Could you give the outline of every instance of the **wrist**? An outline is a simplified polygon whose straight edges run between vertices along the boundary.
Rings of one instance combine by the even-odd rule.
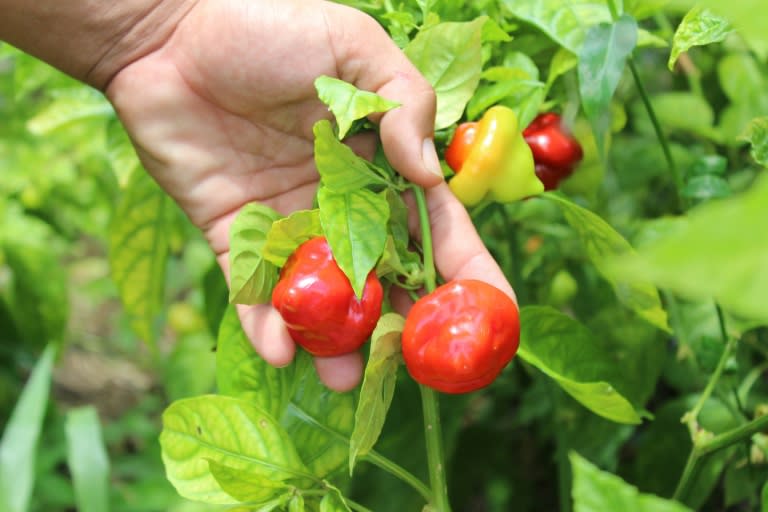
[[[196,0],[124,0],[117,2],[104,2],[97,0],[80,0],[76,2],[61,2],[57,0],[44,0],[32,2],[25,0],[0,0],[0,11],[4,12],[0,20],[0,39],[5,41],[96,88],[104,90],[110,81],[123,67],[160,48],[171,35],[179,22],[194,4]]]

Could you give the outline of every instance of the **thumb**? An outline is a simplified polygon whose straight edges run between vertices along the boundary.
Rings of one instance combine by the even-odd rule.
[[[399,102],[400,106],[382,115],[380,119],[380,134],[385,154],[395,169],[407,179],[426,188],[442,182],[443,175],[433,141],[436,106],[436,98],[433,88],[375,20],[363,12],[337,4],[331,4],[328,8],[328,24],[335,51],[340,78],[353,84],[360,89],[372,91],[387,99]]]

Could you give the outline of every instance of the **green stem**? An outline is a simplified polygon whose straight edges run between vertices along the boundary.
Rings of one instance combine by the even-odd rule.
[[[687,425],[693,441],[694,446],[689,456],[673,497],[676,501],[684,499],[692,482],[700,460],[704,456],[726,447],[745,438],[755,432],[751,430],[756,422],[768,419],[764,417],[705,441],[699,441],[698,436],[698,416],[712,393],[721,376],[727,362],[738,342],[738,337],[729,338],[722,309],[716,304],[721,336],[725,345],[716,368],[710,377],[705,388],[693,408],[683,416],[683,422]]]
[[[436,512],[451,512],[447,489],[447,482],[445,472],[444,455],[441,424],[439,413],[439,403],[437,393],[427,386],[419,385],[421,394],[424,420],[425,435],[430,483],[433,495],[432,504]]]
[[[427,203],[425,193],[423,188],[418,186],[412,186],[416,200],[420,223],[422,243],[424,274],[425,286],[428,292],[434,291],[436,284],[436,273],[434,261],[432,237]]]
[[[697,422],[698,417],[704,405],[710,396],[721,376],[726,364],[738,341],[738,338],[727,339],[725,332],[725,328],[721,327],[721,334],[726,337],[727,341],[719,360],[717,366],[709,379],[705,388],[693,408],[684,416],[683,420],[687,425],[692,436],[696,433],[698,427]]]
[[[525,304],[528,302],[527,289],[523,278],[522,267],[522,255],[520,249],[520,231],[512,221],[508,212],[503,204],[497,204],[496,209],[501,225],[502,232],[509,230],[513,230],[513,235],[509,238],[509,242],[507,247],[509,252],[509,259],[511,262],[509,270],[511,274],[511,283],[515,291],[518,303]]]
[[[632,74],[636,87],[651,121],[655,132],[661,146],[671,174],[675,182],[678,201],[680,208],[684,205],[683,199],[680,195],[684,185],[682,176],[675,163],[667,140],[662,130],[646,90],[635,65],[633,58],[630,56],[627,60],[628,66]]]
[[[367,461],[390,473],[409,485],[414,489],[427,501],[431,500],[432,494],[429,488],[422,481],[406,470],[391,460],[374,451],[372,451],[361,458]]]
[[[698,469],[698,464],[700,460],[709,455],[749,438],[753,435],[762,431],[768,428],[768,414],[755,419],[747,423],[712,438],[695,446],[691,452],[680,480],[673,496],[673,499],[680,501],[684,499],[690,486],[693,482],[693,476]]]
[[[358,512],[374,512],[370,509],[369,509],[361,504],[360,504],[345,497],[344,500],[348,507],[352,510]]]
[[[697,449],[700,457],[702,457],[726,448],[768,428],[768,415],[764,415],[724,433],[720,434],[701,444]]]
[[[548,384],[550,391],[551,399],[555,406],[555,415],[554,419],[555,423],[556,459],[558,478],[558,492],[559,508],[560,512],[571,512],[571,501],[570,497],[571,493],[572,478],[570,462],[568,456],[570,446],[566,427],[563,423],[563,417],[559,412],[563,410],[563,393],[559,386],[551,380]]]
[[[404,468],[377,452],[373,450],[360,458],[369,462],[397,477],[412,487],[429,501],[431,493],[428,487],[415,476]],[[317,421],[300,408],[293,405],[289,404],[292,414],[308,424],[322,431],[339,442],[344,444],[349,448],[350,439],[330,428],[326,425]],[[321,481],[312,475],[302,475],[320,482]]]
[[[683,502],[690,486],[694,480],[693,476],[698,469],[698,462],[700,458],[698,451],[694,448],[690,453],[680,479],[672,497],[673,500]]]
[[[448,496],[445,469],[442,431],[440,419],[438,395],[435,391],[423,385],[419,385],[422,400],[428,468],[432,495],[432,504],[436,512],[451,512]],[[432,292],[436,287],[436,274],[434,262],[431,231],[428,208],[424,189],[415,185],[413,188],[416,200],[420,223],[424,264],[425,286],[428,292]]]

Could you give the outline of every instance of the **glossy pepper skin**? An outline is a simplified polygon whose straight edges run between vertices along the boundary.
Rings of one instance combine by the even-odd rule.
[[[559,115],[552,112],[539,114],[523,132],[523,136],[531,149],[536,166],[536,174],[544,184],[546,190],[556,189],[560,181],[570,175],[583,157],[583,151],[580,144],[565,128]]]
[[[459,125],[445,153],[446,161],[456,174],[450,181],[449,185],[455,196],[466,206],[473,206],[486,199],[504,203],[541,193],[544,189],[543,184],[535,177],[533,156],[522,135],[516,114],[507,107],[498,105],[488,109],[477,123],[464,123]]]
[[[410,374],[417,382],[445,393],[464,393],[478,390],[492,383],[517,352],[520,334],[519,311],[514,301],[502,291],[487,283],[474,280],[455,280],[441,286],[415,303],[407,316],[402,335],[402,351],[406,366]]]
[[[454,133],[450,143],[445,152],[444,157],[447,164],[454,172],[459,172],[463,164],[466,160],[476,137],[478,122],[466,122],[458,125]]]
[[[313,355],[324,357],[341,355],[355,351],[369,338],[381,314],[383,290],[375,272],[371,271],[367,277],[361,300],[356,296],[348,279],[334,259],[325,237],[316,237],[300,245],[288,259],[280,273],[280,277],[272,295],[272,304],[281,315],[293,340]]]

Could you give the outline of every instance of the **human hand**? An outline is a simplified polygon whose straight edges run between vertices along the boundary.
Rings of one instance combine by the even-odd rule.
[[[331,115],[318,99],[313,80],[321,75],[333,76],[402,104],[379,118],[381,141],[389,161],[404,177],[427,188],[438,270],[446,279],[471,278],[488,281],[513,296],[512,289],[482,243],[467,214],[442,181],[439,163],[432,142],[436,99],[430,86],[373,19],[354,9],[321,0],[235,0],[227,2],[201,0],[185,5],[189,9],[165,42],[121,69],[105,89],[148,171],[205,234],[226,276],[229,276],[229,226],[241,207],[256,200],[284,214],[311,206],[319,179],[313,161],[313,123]],[[293,359],[295,347],[278,313],[269,305],[237,306],[242,326],[257,352],[271,365],[284,366]],[[362,373],[362,357],[357,353],[331,358],[315,358],[319,378],[330,388],[344,391],[357,385]],[[356,136],[347,141],[359,154],[371,156],[376,142],[368,136]]]

